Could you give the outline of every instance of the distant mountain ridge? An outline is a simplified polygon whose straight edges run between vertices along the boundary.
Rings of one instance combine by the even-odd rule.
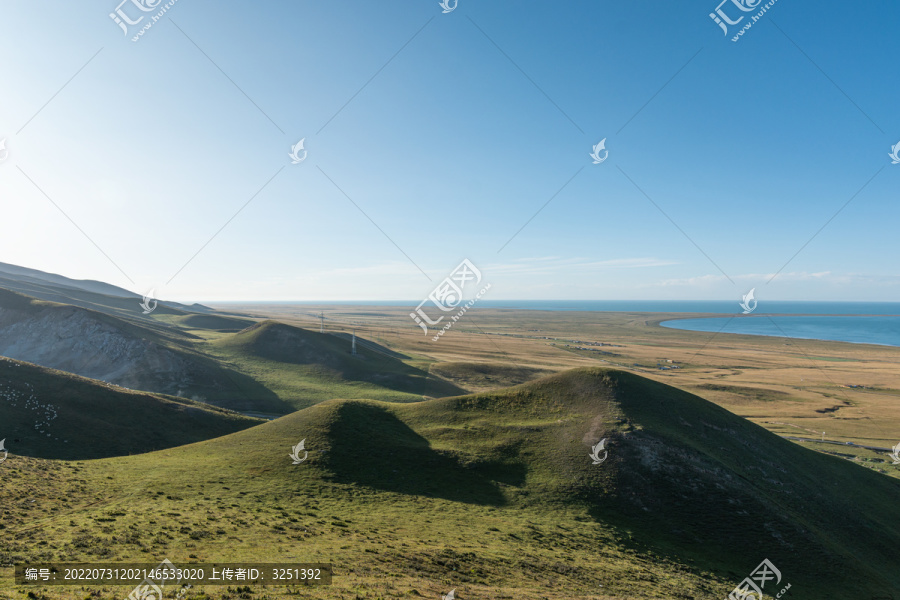
[[[93,280],[79,280],[30,268],[0,262],[0,287],[44,300],[75,305],[117,315],[140,319],[147,319],[139,305],[144,295],[110,284]],[[191,313],[211,313],[213,309],[197,303],[189,305],[168,301],[159,301],[157,310],[162,312]]]
[[[78,280],[59,275],[25,267],[0,262],[0,276],[21,281],[27,281],[38,282],[77,289],[94,293],[129,298],[140,298],[141,296],[127,290],[114,285],[94,280]]]

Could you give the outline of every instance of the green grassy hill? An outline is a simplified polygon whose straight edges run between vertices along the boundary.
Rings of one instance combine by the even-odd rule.
[[[454,382],[471,391],[484,391],[521,384],[551,374],[552,370],[517,366],[497,363],[463,362],[443,362],[430,365],[429,372],[447,380]]]
[[[0,546],[2,565],[31,559],[175,561],[318,561],[334,563],[335,584],[312,593],[259,586],[237,592],[241,598],[439,598],[454,588],[460,600],[480,598],[550,599],[669,598],[721,600],[766,557],[780,569],[790,599],[867,598],[900,589],[900,571],[894,550],[900,540],[900,482],[842,460],[805,450],[696,396],[631,374],[603,369],[583,369],[559,374],[506,390],[406,404],[359,400],[330,400],[269,423],[217,439],[145,455],[77,463],[18,458],[1,465],[0,493],[11,500],[3,514],[6,546]],[[128,590],[50,588],[34,591],[52,598],[121,597]],[[187,599],[236,597],[235,592],[213,587],[191,590]],[[609,459],[595,466],[587,454],[601,438],[608,438]],[[304,438],[309,459],[294,466],[287,453]],[[23,599],[25,591],[0,578],[0,593]]]
[[[463,389],[388,354],[376,351],[374,344],[358,344],[358,356],[351,355],[351,343],[349,339],[311,331],[275,321],[267,320],[255,324],[231,336],[221,337],[203,347],[204,351],[259,381],[285,401],[300,409],[331,398],[371,398],[388,401],[407,402],[421,400],[423,396],[438,397],[466,393]]]
[[[201,403],[174,397],[133,391],[59,371],[0,357],[0,438],[6,438],[6,448],[15,455],[70,460],[77,460],[143,453],[221,436],[256,425],[262,421]]]
[[[215,314],[193,314],[189,315],[172,316],[169,320],[187,329],[202,329],[215,331],[232,332],[237,332],[250,326],[255,322],[252,320],[230,316],[226,316]]]

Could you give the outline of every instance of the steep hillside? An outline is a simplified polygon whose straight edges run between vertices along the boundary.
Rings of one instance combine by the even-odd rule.
[[[17,503],[6,515],[8,548],[0,559],[8,564],[38,557],[78,560],[213,561],[323,561],[335,564],[335,584],[309,596],[319,598],[438,598],[454,589],[459,600],[479,598],[553,599],[670,598],[721,600],[765,558],[783,574],[779,588],[765,587],[767,599],[790,582],[789,599],[884,597],[900,588],[896,548],[900,538],[900,482],[842,460],[808,451],[691,394],[626,373],[598,368],[566,372],[503,391],[405,404],[357,400],[331,400],[249,430],[216,439],[150,454],[75,465],[22,459],[0,466],[11,477],[0,479],[0,493],[12,495],[12,486],[38,500],[37,508],[21,512]],[[296,590],[255,586],[244,590],[245,598],[295,598]],[[607,460],[593,465],[590,447],[607,438]],[[307,459],[295,466],[287,453],[304,439]],[[221,594],[221,588],[192,589],[189,599]],[[63,497],[76,509],[53,512]],[[140,532],[139,544],[121,532]],[[7,580],[0,590],[20,594]]]
[[[242,372],[247,373],[278,393],[279,397],[299,408],[332,398],[374,398],[391,401],[418,401],[424,396],[439,397],[465,393],[463,389],[414,367],[391,355],[378,351],[378,345],[359,339],[356,356],[351,354],[351,340],[307,330],[274,321],[263,321],[206,346],[204,350],[235,366]]]
[[[8,280],[16,280],[33,284],[41,284],[80,290],[102,295],[134,298],[136,295],[122,288],[102,282],[93,280],[76,280],[63,276],[25,267],[0,262],[0,276]]]
[[[75,460],[143,453],[220,436],[260,424],[259,420],[190,400],[128,390],[63,372],[0,357],[0,438],[5,438],[7,450],[14,455]]]
[[[0,355],[116,384],[128,388],[202,399],[217,405],[240,410],[253,410],[285,413],[288,409],[273,393],[244,375],[237,373],[198,353],[192,348],[196,336],[159,326],[147,326],[79,307],[38,300],[0,288]]]

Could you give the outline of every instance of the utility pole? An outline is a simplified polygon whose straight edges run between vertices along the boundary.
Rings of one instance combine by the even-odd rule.
[[[357,354],[356,341],[355,330],[353,330],[352,337],[352,347],[351,354],[354,356],[358,355]]]
[[[324,329],[324,314],[322,311],[320,314],[320,323],[321,321],[320,329],[320,333],[324,334],[325,330]]]

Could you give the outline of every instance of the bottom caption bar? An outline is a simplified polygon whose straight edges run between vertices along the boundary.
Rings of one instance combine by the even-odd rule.
[[[261,585],[330,585],[332,581],[332,565],[325,563],[290,563],[282,564],[260,563],[193,563],[177,566],[167,559],[158,564],[127,563],[109,564],[85,563],[52,563],[20,564],[15,566],[15,584],[23,585],[129,585],[150,590],[161,590],[181,586],[210,585],[230,585],[236,583],[251,583]]]

